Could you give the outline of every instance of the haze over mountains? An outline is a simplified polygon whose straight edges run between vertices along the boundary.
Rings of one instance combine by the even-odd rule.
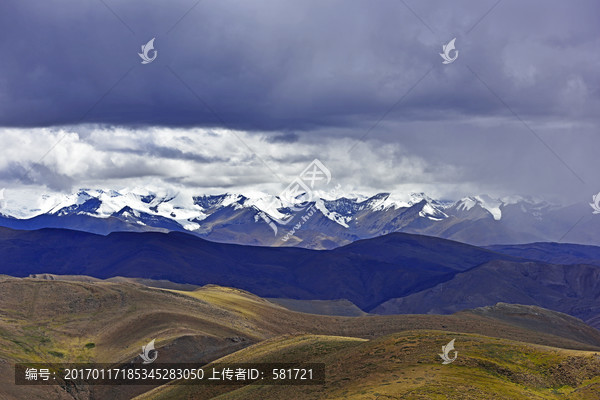
[[[414,233],[456,240],[476,245],[515,244],[543,241],[563,241],[572,243],[600,245],[600,218],[594,218],[589,205],[585,203],[568,206],[561,206],[519,197],[495,199],[485,195],[467,197],[455,202],[436,200],[422,193],[403,196],[382,193],[369,197],[356,195],[347,197],[317,196],[300,211],[295,210],[281,198],[260,193],[251,194],[191,195],[180,193],[159,194],[143,190],[118,192],[113,190],[81,190],[73,195],[47,196],[28,202],[0,202],[0,226],[18,229],[64,228],[102,234],[120,231],[182,231],[215,241],[230,243],[277,246],[291,246],[318,249],[330,249],[361,239],[379,236],[394,232]],[[260,215],[266,215],[277,228],[276,234]]]

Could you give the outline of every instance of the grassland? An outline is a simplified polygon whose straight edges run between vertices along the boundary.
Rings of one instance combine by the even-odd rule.
[[[218,360],[255,360],[290,361],[313,360],[327,364],[329,381],[323,387],[249,387],[226,393],[207,393],[202,387],[160,388],[146,395],[150,398],[218,398],[284,398],[291,399],[318,398],[383,399],[387,398],[442,398],[451,392],[457,398],[524,398],[511,396],[522,392],[540,399],[594,398],[598,383],[591,377],[600,375],[596,361],[589,351],[600,351],[600,332],[573,318],[539,309],[513,307],[497,316],[493,309],[482,313],[465,312],[447,316],[415,315],[340,317],[305,314],[291,311],[242,290],[209,285],[192,291],[155,288],[128,282],[29,279],[0,277],[0,399],[128,399],[149,391],[149,387],[82,387],[68,393],[59,387],[41,388],[14,386],[12,367],[16,361],[125,363],[136,360],[142,345],[155,338],[161,362],[183,362],[206,363]],[[441,366],[437,357],[441,345],[456,337],[460,356],[451,366]],[[494,389],[494,397],[479,397],[479,392],[490,395],[486,385]]]
[[[275,361],[296,362],[309,361],[326,363],[327,383],[319,386],[283,386],[249,385],[239,388],[225,386],[169,385],[158,388],[136,398],[136,400],[215,399],[223,400],[300,399],[362,400],[389,399],[471,399],[475,400],[504,399],[571,399],[587,400],[598,399],[600,394],[600,361],[592,352],[572,351],[477,335],[453,334],[436,331],[408,331],[368,341],[352,338],[306,335],[281,337],[258,344],[225,357],[217,362],[271,362]],[[441,365],[437,356],[439,346],[455,338],[460,356],[451,365]]]

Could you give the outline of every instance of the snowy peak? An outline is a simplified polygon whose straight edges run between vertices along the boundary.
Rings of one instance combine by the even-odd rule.
[[[61,208],[57,211],[51,213],[59,216],[63,216],[73,214],[89,214],[96,213],[102,204],[100,199],[91,197],[80,204],[79,203],[68,206]]]
[[[437,201],[428,196],[424,193],[410,193],[409,196],[408,200],[408,204],[412,206],[413,205],[420,203],[424,201],[429,204],[432,204],[437,206],[441,204]]]
[[[420,207],[419,216],[422,217],[427,218],[431,220],[436,220],[436,221],[448,218],[448,215],[442,211],[442,207],[437,202],[429,201],[423,199],[418,203],[414,205]]]
[[[228,193],[220,195],[213,195],[193,196],[193,203],[198,206],[205,210],[209,210],[221,207],[233,206],[235,208],[245,207],[244,206],[248,199],[248,198],[242,195],[238,194],[233,194]]]
[[[363,207],[362,203],[358,202],[357,203],[357,199],[353,199],[342,197],[335,200],[322,200],[324,207],[329,211],[337,214],[344,217],[349,217],[355,215]]]
[[[500,220],[502,217],[502,213],[501,208],[503,204],[501,200],[494,199],[486,195],[479,195],[477,196],[472,196],[466,197],[458,201],[453,207],[457,211],[463,215],[467,213],[475,214],[476,213],[481,214],[481,210],[483,210],[491,215],[494,220]]]
[[[486,195],[478,195],[463,198],[447,209],[451,215],[473,219],[487,216],[491,216],[494,220],[498,221],[504,218],[506,212],[510,210],[513,215],[517,211],[522,214],[530,215],[536,219],[540,219],[542,214],[560,207],[544,201],[518,196],[513,196],[496,199]]]
[[[24,198],[6,193],[0,205],[0,212],[5,219],[28,220],[44,215],[56,219],[52,226],[68,226],[78,227],[103,224],[102,219],[110,219],[110,223],[103,222],[106,227],[95,231],[104,232],[114,229],[128,230],[132,225],[135,229],[170,231],[186,231],[210,238],[213,233],[217,240],[238,242],[240,235],[247,235],[249,243],[256,244],[255,232],[271,233],[272,226],[267,225],[269,219],[284,231],[289,230],[289,222],[302,217],[303,211],[313,207],[317,216],[311,219],[313,234],[331,238],[348,238],[371,237],[391,232],[403,231],[434,234],[449,227],[456,222],[454,218],[464,221],[488,220],[492,221],[541,221],[551,209],[547,203],[538,203],[515,197],[498,200],[486,195],[470,196],[453,203],[439,201],[428,196],[424,193],[379,193],[372,196],[350,195],[324,199],[315,194],[312,202],[299,209],[287,200],[260,192],[242,194],[230,193],[211,195],[200,195],[192,192],[152,191],[142,188],[119,190],[82,189],[72,194],[44,195],[34,201],[29,201],[29,207],[16,203],[16,199]]]
[[[367,208],[373,211],[380,211],[385,209],[393,205],[390,199],[390,193],[380,193],[371,197],[364,201],[364,208]]]
[[[128,219],[137,218],[145,224],[150,217],[171,220],[188,229],[199,229],[198,224],[209,216],[226,208],[237,210],[248,208],[265,213],[277,221],[285,221],[294,216],[294,210],[279,197],[257,192],[249,196],[233,193],[213,195],[195,195],[176,192],[155,192],[138,188],[129,190],[125,189],[120,191],[96,189],[82,189],[73,194],[43,195],[34,208],[26,210],[3,207],[1,211],[5,216],[25,219],[45,214],[62,217],[72,215],[84,215],[99,218],[114,217]],[[322,215],[346,229],[359,213],[383,213],[381,217],[388,212],[396,213],[416,206],[418,216],[433,220],[440,220],[448,217],[444,205],[423,193],[396,194],[386,193],[379,193],[372,196],[341,197],[328,200],[317,198],[312,202]],[[495,204],[485,197],[478,196],[476,197],[463,199],[457,207],[466,211],[474,206],[470,203],[487,204]]]

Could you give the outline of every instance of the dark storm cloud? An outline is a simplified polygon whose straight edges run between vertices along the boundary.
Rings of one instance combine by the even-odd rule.
[[[16,180],[20,183],[27,185],[38,185],[42,184],[51,190],[60,191],[71,190],[75,181],[70,177],[64,174],[58,173],[45,165],[38,163],[29,163],[26,165],[16,162],[11,162],[4,168],[0,169],[0,181],[7,180]]]
[[[286,133],[279,134],[277,135],[271,136],[267,139],[272,143],[293,143],[298,141],[299,140],[299,136],[297,133],[293,132],[288,132]]]
[[[400,1],[234,1],[203,0],[176,23],[196,3],[185,0],[115,2],[60,0],[41,2],[27,0],[0,3],[0,125],[31,126],[92,122],[127,125],[226,126],[249,130],[312,130],[321,127],[367,127],[411,88],[427,71],[432,70],[388,119],[393,120],[448,120],[461,117],[507,115],[506,102],[519,116],[593,118],[598,105],[598,3],[592,1],[572,3],[558,1],[502,2],[475,26],[495,2],[407,2],[411,11]],[[460,58],[450,66],[441,65],[441,45],[456,36]],[[154,36],[158,57],[152,64],[142,65],[136,52]]]
[[[544,195],[579,201],[597,192],[597,150],[600,146],[598,115],[600,78],[600,3],[593,1],[504,1],[328,0],[218,0],[129,1],[24,0],[0,2],[0,122],[1,182],[45,185],[57,190],[100,182],[144,184],[146,178],[193,187],[252,188],[268,184],[280,191],[274,170],[287,182],[315,158],[321,159],[344,186],[357,191],[430,191],[441,197],[454,198],[475,193]],[[453,64],[442,65],[442,45],[455,36],[459,57]],[[137,52],[154,36],[158,58],[143,66]],[[210,128],[196,132],[197,127],[234,128],[238,133]],[[66,124],[71,136],[62,141],[60,132]],[[31,168],[36,174],[22,178],[22,169]]]
[[[144,143],[138,148],[114,148],[106,147],[102,150],[120,153],[132,154],[145,156],[153,158],[157,158],[192,161],[198,163],[214,163],[227,161],[224,158],[215,156],[207,156],[181,150],[177,148],[165,146],[159,146],[152,143]]]

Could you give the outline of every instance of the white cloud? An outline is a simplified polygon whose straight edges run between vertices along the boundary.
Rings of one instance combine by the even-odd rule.
[[[429,189],[442,194],[435,186],[441,181],[457,181],[461,169],[450,165],[434,165],[419,156],[407,154],[399,144],[359,143],[352,153],[347,153],[355,142],[347,138],[330,138],[315,142],[269,142],[267,135],[225,130],[170,128],[133,129],[120,127],[72,127],[22,129],[5,127],[0,133],[0,144],[5,155],[0,162],[0,177],[4,186],[18,187],[31,180],[29,187],[42,191],[61,189],[66,192],[82,187],[105,188],[142,187],[192,189],[200,193],[232,192],[258,190],[276,195],[290,182],[315,158],[322,160],[332,172],[334,182],[342,184],[342,190],[355,192],[372,193],[380,191],[417,191]],[[58,188],[52,185],[56,177],[62,177],[69,187]],[[32,167],[28,180],[22,180],[23,170]]]

